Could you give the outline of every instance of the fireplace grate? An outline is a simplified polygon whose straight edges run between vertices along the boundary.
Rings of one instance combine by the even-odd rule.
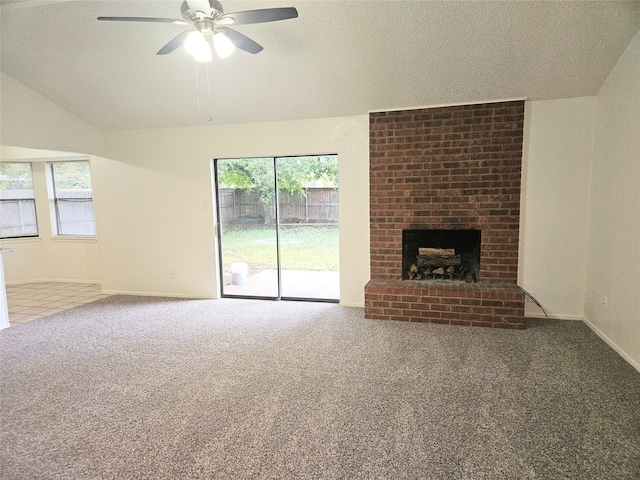
[[[419,253],[416,257],[416,262],[411,264],[406,276],[408,280],[427,280],[431,279],[436,280],[464,281],[468,283],[475,283],[477,278],[473,268],[473,256],[469,254],[451,255],[420,255]]]
[[[434,280],[463,281],[469,283],[479,282],[480,244],[480,230],[436,230],[410,229],[403,231],[403,255],[402,280]]]

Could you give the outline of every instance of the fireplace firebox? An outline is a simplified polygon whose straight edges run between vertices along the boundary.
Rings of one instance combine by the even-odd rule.
[[[481,230],[476,230],[409,229],[402,230],[402,280],[431,280],[462,281],[468,283],[474,283],[480,281],[480,260]]]

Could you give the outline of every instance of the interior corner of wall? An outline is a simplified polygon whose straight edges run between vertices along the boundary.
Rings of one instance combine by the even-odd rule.
[[[524,268],[525,246],[527,191],[527,181],[528,177],[527,172],[528,168],[529,156],[531,117],[532,102],[526,99],[524,107],[523,142],[522,155],[521,181],[520,200],[519,235],[519,242],[517,282],[520,285],[524,284]]]

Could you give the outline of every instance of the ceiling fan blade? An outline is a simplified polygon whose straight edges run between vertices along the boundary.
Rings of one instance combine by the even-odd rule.
[[[295,7],[285,7],[281,8],[261,9],[230,13],[221,16],[217,21],[223,21],[226,19],[232,19],[234,25],[261,23],[283,20],[298,17],[298,13]]]
[[[186,30],[175,37],[162,47],[157,53],[157,55],[165,55],[171,53],[183,44],[185,40],[187,35],[194,30]]]
[[[263,47],[248,37],[236,31],[226,27],[217,27],[220,31],[224,33],[234,45],[238,48],[248,52],[249,53],[256,54],[263,50]]]
[[[190,10],[197,12],[198,11],[205,13],[207,15],[211,15],[211,8],[208,0],[186,0]]]
[[[171,23],[181,25],[190,25],[190,23],[184,21],[179,19],[162,18],[144,17],[108,17],[102,16],[97,18],[97,20],[104,21],[121,21],[144,22],[148,22]]]

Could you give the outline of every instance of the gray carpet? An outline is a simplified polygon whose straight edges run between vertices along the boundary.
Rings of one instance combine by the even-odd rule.
[[[543,479],[640,479],[640,375],[580,322],[531,320],[525,332],[365,320],[362,311],[331,304],[222,299],[217,301],[115,296],[0,332],[1,370],[1,473],[3,479],[324,478]]]

